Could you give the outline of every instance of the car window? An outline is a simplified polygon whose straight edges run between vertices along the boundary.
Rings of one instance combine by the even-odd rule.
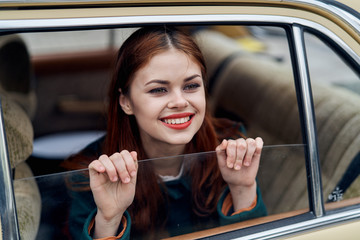
[[[41,192],[41,222],[37,234],[37,239],[52,239],[56,238],[67,239],[71,239],[71,235],[79,223],[75,220],[81,217],[84,222],[88,214],[90,214],[95,208],[94,202],[88,201],[93,197],[89,191],[88,169],[77,170],[31,177],[15,179],[14,184],[18,186],[28,186],[36,183]],[[175,224],[176,228],[169,229],[157,228],[153,234],[158,238],[162,238],[192,233],[199,231],[222,226],[228,224],[213,218],[207,218],[192,223],[192,225],[184,225],[183,216],[179,213],[178,217],[172,218],[172,221],[179,221]],[[294,144],[286,146],[272,145],[265,146],[262,155],[262,161],[271,162],[272,166],[296,167],[293,160],[289,163],[285,163],[295,155],[293,154],[301,155],[304,151],[304,145],[300,144]],[[183,171],[186,172],[192,167],[199,163],[212,158],[216,158],[216,151],[190,154],[166,158],[170,161],[176,158],[180,158],[184,160]],[[179,183],[174,180],[170,181],[165,184],[169,185],[170,197],[176,198],[179,193],[176,188],[171,187],[176,183],[184,185],[188,184],[184,181]],[[260,174],[270,178],[273,170],[264,166],[260,166]],[[139,161],[139,166],[143,164],[156,164],[156,161],[165,160],[163,159],[147,159]],[[290,186],[277,183],[279,191],[287,191]],[[281,178],[286,179],[290,178],[283,172]],[[181,211],[190,206],[183,204]],[[28,216],[29,219],[38,216]],[[278,199],[274,199],[272,202],[278,201]],[[268,206],[272,206],[270,201]],[[269,187],[269,184],[263,187]],[[191,240],[191,237],[186,238]]]
[[[283,218],[285,213],[291,216],[307,212],[309,207],[307,188],[307,177],[305,163],[305,147],[302,136],[291,58],[285,29],[278,26],[212,26],[180,26],[193,35],[204,56],[208,70],[209,109],[216,118],[232,120],[247,137],[262,137],[265,143],[257,179],[262,198],[268,215],[273,217],[237,226],[241,228]],[[26,162],[30,167],[34,177],[20,177],[14,182],[17,186],[21,185],[38,186],[41,198],[36,206],[41,208],[41,216],[32,216],[39,221],[38,239],[52,239],[57,236],[69,237],[71,224],[71,209],[74,195],[85,190],[87,195],[91,194],[87,182],[74,190],[74,181],[86,179],[87,170],[71,171],[64,172],[62,164],[65,159],[81,150],[88,144],[105,134],[107,97],[107,90],[117,49],[126,38],[135,29],[131,28],[58,32],[25,33],[20,34],[29,48],[34,77],[34,89],[37,99],[36,111],[32,119],[34,131],[34,144],[33,153]],[[181,225],[172,232],[162,232],[161,236],[173,236],[221,226],[221,224],[213,219],[190,227]],[[214,157],[214,152],[183,156],[191,162],[202,161],[208,157]],[[140,164],[156,162],[156,160],[147,160]],[[26,232],[24,225],[19,228]],[[219,134],[227,135],[225,131]],[[15,191],[18,197],[21,193]]]
[[[321,167],[324,198],[325,202],[337,202],[348,199],[355,198],[360,196],[359,186],[360,180],[359,176],[360,156],[360,84],[359,69],[352,69],[350,64],[347,63],[346,58],[341,58],[341,52],[334,51],[338,46],[331,47],[328,41],[323,40],[311,33],[305,32],[305,42],[313,95],[317,128],[320,161]]]
[[[19,34],[24,40],[28,47],[29,52],[34,56],[69,53],[87,51],[97,51],[107,49],[116,48],[120,46],[122,42],[134,29],[130,28],[119,30],[115,29],[74,31],[66,32],[67,31],[50,32],[41,32],[23,33]],[[80,41],[83,44],[79,44]]]
[[[234,26],[216,26],[221,32],[208,29],[198,33],[196,37],[201,46],[208,46],[202,49],[208,60],[211,101],[216,116],[234,117],[244,122],[248,137],[261,136],[266,144],[297,144],[302,142],[298,110],[289,50],[285,29],[278,27],[251,26],[244,29],[253,35],[236,36],[236,31],[243,30],[244,27]],[[259,181],[262,191],[264,200],[270,214],[275,214],[298,209],[308,208],[308,199],[306,183],[306,171],[304,163],[304,153],[294,152],[292,156],[286,155],[281,163],[274,164],[270,161],[262,161],[263,171],[259,176]]]

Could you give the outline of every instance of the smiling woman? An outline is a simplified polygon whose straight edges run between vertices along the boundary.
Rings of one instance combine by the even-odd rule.
[[[171,48],[152,57],[146,65],[136,71],[131,82],[131,86],[128,92],[120,95],[120,104],[125,113],[129,115],[134,115],[139,126],[140,136],[146,152],[150,157],[162,157],[162,154],[166,154],[159,151],[161,149],[169,149],[169,153],[177,155],[183,153],[184,144],[188,143],[199,129],[204,119],[206,106],[205,99],[205,91],[200,66],[191,58],[180,50]],[[188,121],[180,124],[181,118],[188,117]],[[173,130],[169,132],[169,128]]]
[[[68,149],[63,151],[57,143],[52,141],[49,156],[38,156],[34,153],[26,161],[37,177],[14,179],[10,168],[0,171],[0,186],[2,196],[34,181],[39,187],[41,198],[23,206],[41,205],[40,230],[20,220],[30,214],[17,202],[23,192],[15,191],[15,197],[0,198],[2,239],[71,239],[69,229],[76,239],[105,235],[124,238],[131,231],[131,238],[145,235],[144,239],[179,235],[175,239],[247,239],[286,238],[309,231],[324,232],[336,226],[335,238],[357,239],[360,233],[360,200],[358,171],[360,138],[359,104],[360,42],[359,1],[351,0],[266,0],[192,1],[188,0],[56,1],[26,1],[10,0],[0,4],[0,40],[15,35],[22,36],[29,50],[31,63],[34,67],[34,94],[38,100],[32,123],[36,145],[39,139],[61,135]],[[159,74],[146,81],[156,80],[146,91],[138,91],[146,79],[135,79],[135,75],[146,68],[151,61],[171,50],[179,50],[178,58],[164,62],[162,68],[151,73]],[[198,49],[182,33],[171,27],[144,38],[137,31],[125,45],[116,59],[116,53],[123,41],[139,27],[155,30],[154,26],[177,26],[194,37],[206,61],[206,65],[197,57]],[[87,138],[84,145],[74,151],[74,144],[67,138],[78,132],[100,130],[105,132],[107,126],[106,135],[98,140]],[[193,101],[201,89],[205,90],[205,112],[198,131],[193,129],[203,108]],[[246,147],[253,155],[249,168],[231,149]],[[17,70],[20,55],[14,54],[0,62],[1,68]],[[259,168],[252,142],[260,135],[266,144],[262,149]],[[69,154],[86,148],[69,162],[68,169],[87,168],[63,173],[60,165]],[[103,223],[113,224],[112,233],[101,232]],[[128,116],[120,103],[120,96],[131,108]],[[255,218],[265,204],[269,216]],[[105,204],[119,210],[112,219]],[[3,140],[0,149],[4,153],[12,147]],[[14,161],[10,154],[10,159],[1,157],[0,166]],[[0,130],[2,136],[11,136],[6,126]],[[110,95],[106,95],[111,79],[114,74]],[[239,139],[246,129],[247,141]],[[24,149],[24,144],[16,137],[19,148]],[[17,126],[18,118],[10,118],[11,123]],[[196,74],[186,72],[195,65]],[[145,112],[153,115],[149,119],[142,117]],[[227,153],[225,161],[218,148]],[[356,221],[349,230],[347,222]],[[180,154],[172,157],[151,157]],[[70,199],[66,186],[72,190]],[[14,71],[13,77],[24,72]],[[143,107],[137,103],[146,99]],[[233,119],[226,121],[210,117]],[[242,186],[235,181],[240,176]],[[161,75],[171,71],[170,77]],[[91,162],[91,180],[88,167]],[[103,186],[97,180],[106,180]],[[154,101],[161,102],[153,108]],[[15,84],[14,78],[7,83]],[[141,83],[136,90],[135,82]],[[329,54],[334,49],[335,57]]]
[[[231,124],[235,130],[225,137],[234,139],[225,140],[216,134],[229,125],[221,126],[220,121],[215,121],[206,109],[205,79],[206,69],[202,55],[198,47],[188,35],[173,27],[162,26],[141,28],[128,38],[120,48],[115,72],[109,91],[108,129],[106,137],[93,143],[80,153],[69,160],[67,165],[75,169],[89,164],[89,175],[90,187],[93,197],[89,198],[88,192],[77,192],[71,208],[70,227],[73,236],[77,239],[81,236],[87,239],[108,237],[126,239],[131,235],[136,237],[156,238],[195,231],[198,226],[208,226],[212,222],[229,223],[266,215],[266,210],[255,178],[257,174],[263,143],[261,138],[251,139],[240,138],[239,124]],[[165,157],[195,152],[213,151],[217,154],[200,161],[196,161],[185,164],[182,158],[174,158],[170,160]],[[138,164],[138,159],[163,158],[156,161]]]

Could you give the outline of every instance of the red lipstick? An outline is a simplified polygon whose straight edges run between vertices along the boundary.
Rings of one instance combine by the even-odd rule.
[[[181,130],[185,129],[189,126],[191,125],[193,117],[192,119],[193,113],[179,113],[177,114],[173,114],[163,118],[161,118],[161,122],[166,126],[173,129],[177,130]],[[171,123],[171,120],[176,119],[182,118],[186,118],[189,117],[189,120],[183,123]]]

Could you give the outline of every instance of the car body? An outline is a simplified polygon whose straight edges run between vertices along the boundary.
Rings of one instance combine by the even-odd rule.
[[[209,83],[212,110],[220,116],[237,116],[248,125],[248,136],[262,136],[269,147],[263,157],[259,180],[265,202],[269,207],[269,216],[172,237],[175,239],[263,239],[276,238],[299,239],[356,239],[360,234],[360,186],[358,177],[349,182],[346,177],[350,170],[356,169],[360,149],[359,108],[360,52],[360,6],[357,1],[295,0],[163,1],[69,1],[47,2],[34,0],[29,2],[7,1],[0,4],[0,34],[2,38],[15,34],[21,36],[28,48],[47,35],[54,41],[63,34],[89,33],[89,37],[79,38],[88,40],[98,34],[98,30],[108,31],[110,45],[93,50],[92,44],[80,50],[81,44],[72,43],[67,52],[56,51],[57,46],[49,44],[50,54],[34,50],[30,54],[34,77],[39,81],[34,88],[38,101],[38,111],[28,110],[28,124],[34,127],[34,151],[30,150],[31,159],[24,159],[32,168],[32,172],[44,174],[44,161],[39,164],[39,158],[50,159],[62,161],[67,156],[56,156],[51,146],[50,156],[36,156],[36,140],[58,146],[46,137],[53,134],[79,130],[98,130],[93,124],[103,110],[101,99],[105,98],[103,92],[92,94],[80,87],[87,83],[99,88],[95,83],[108,74],[114,52],[118,45],[113,43],[115,34],[126,35],[123,31],[149,24],[175,24],[190,29],[203,52],[208,65]],[[31,239],[36,236],[40,215],[35,220],[35,233],[26,233],[27,226],[19,220],[21,214],[20,201],[15,203],[16,187],[26,181],[29,186],[40,185],[59,176],[34,177],[27,175],[13,181],[12,171],[20,165],[12,159],[14,148],[23,142],[9,139],[9,126],[19,126],[9,114],[12,103],[2,107],[3,113],[0,141],[1,168],[0,183],[1,221],[2,239],[19,239],[21,234],[24,239]],[[57,106],[48,106],[63,84],[75,91],[62,93],[66,98],[57,97]],[[80,75],[90,70],[95,79],[80,81]],[[346,189],[337,188],[342,180],[349,183]],[[43,193],[41,201],[36,193],[32,199],[45,204]],[[350,189],[352,194],[343,198],[343,191]],[[66,115],[63,119],[56,114],[60,111]],[[90,138],[80,134],[79,139]],[[63,142],[69,141],[65,133]],[[26,138],[33,138],[31,131]],[[32,33],[39,38],[30,38]],[[78,94],[79,98],[68,97]]]

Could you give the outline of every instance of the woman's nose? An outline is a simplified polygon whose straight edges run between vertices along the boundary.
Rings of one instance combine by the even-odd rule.
[[[168,104],[168,107],[171,108],[184,108],[188,106],[189,104],[188,100],[187,100],[182,92],[173,92],[170,100]]]

